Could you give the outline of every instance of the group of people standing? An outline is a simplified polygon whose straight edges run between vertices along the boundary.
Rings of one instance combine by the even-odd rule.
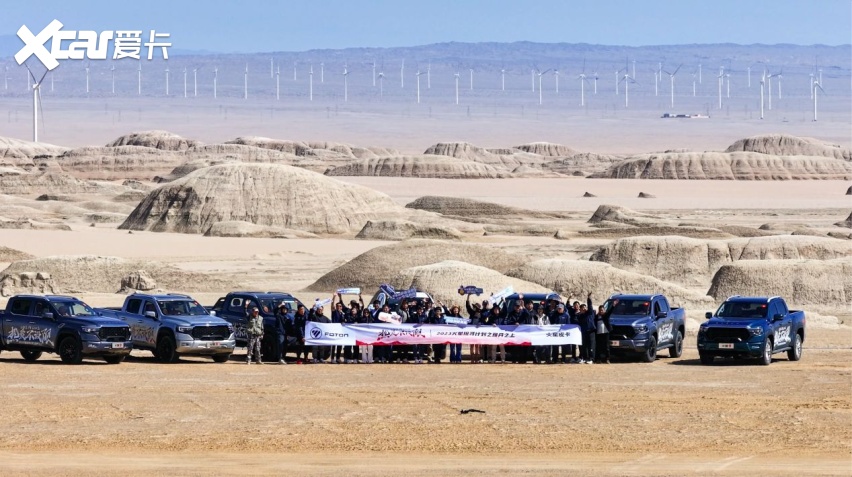
[[[282,304],[276,312],[277,324],[280,330],[281,364],[288,364],[284,357],[289,353],[295,353],[297,363],[410,363],[419,364],[428,362],[439,364],[446,360],[449,346],[449,363],[462,363],[463,356],[461,344],[361,346],[306,346],[305,341],[305,327],[307,322],[352,324],[377,323],[381,313],[395,314],[400,323],[421,324],[441,324],[462,321],[474,326],[574,324],[580,327],[583,345],[539,346],[483,345],[470,345],[468,357],[471,363],[506,363],[508,357],[511,362],[522,363],[609,363],[609,333],[611,329],[609,318],[612,308],[601,305],[595,312],[592,303],[592,294],[588,293],[586,304],[576,301],[570,306],[555,300],[541,301],[527,300],[521,295],[509,305],[504,302],[492,303],[488,300],[471,304],[469,294],[464,305],[467,317],[462,316],[460,305],[445,306],[441,301],[423,300],[402,300],[395,310],[377,300],[366,307],[362,296],[345,304],[340,294],[333,295],[331,301],[331,317],[326,316],[324,306],[316,306],[309,310],[303,305],[299,305],[294,313]]]

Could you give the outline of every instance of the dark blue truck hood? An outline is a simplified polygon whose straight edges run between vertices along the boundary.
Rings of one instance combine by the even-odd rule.
[[[649,322],[653,321],[649,315],[644,316],[628,315],[610,315],[610,323],[613,325],[627,326],[631,326],[637,324],[646,324]]]
[[[87,326],[96,325],[106,327],[127,327],[126,323],[120,320],[113,318],[95,315],[96,316],[82,316],[60,317],[58,321],[61,323],[74,324],[81,326]]]

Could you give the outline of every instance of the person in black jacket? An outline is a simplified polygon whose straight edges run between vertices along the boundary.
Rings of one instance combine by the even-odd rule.
[[[296,353],[296,364],[303,364],[302,355],[304,355],[304,362],[308,362],[308,350],[305,344],[304,332],[307,320],[307,312],[304,305],[299,305],[292,319],[285,321],[285,340],[286,346],[282,354],[286,354],[291,349]]]
[[[444,317],[444,312],[442,306],[434,307],[429,315],[429,319],[428,323],[433,324],[445,324]],[[446,358],[446,351],[447,345],[443,343],[439,344],[433,344],[434,359],[433,363],[440,364],[442,360]]]
[[[618,302],[618,299],[614,299],[607,308],[603,305],[599,306],[595,317],[596,339],[596,351],[595,362],[610,364],[610,346],[609,335],[612,329],[610,318],[615,306]]]
[[[558,303],[550,318],[551,324],[566,325],[571,323],[571,318],[569,313],[567,312],[564,304]],[[571,351],[570,347],[573,345],[561,345],[561,357],[560,354],[560,345],[554,345],[552,348],[552,358],[553,362],[567,363],[569,360],[569,355]]]
[[[595,313],[593,309],[591,291],[588,296],[586,305],[581,305],[577,314],[580,328],[582,334],[581,361],[586,364],[593,364],[595,356]]]
[[[286,334],[291,311],[286,304],[281,303],[277,308],[275,312],[277,335],[279,340],[279,347],[280,353],[279,364],[286,365],[287,338]]]

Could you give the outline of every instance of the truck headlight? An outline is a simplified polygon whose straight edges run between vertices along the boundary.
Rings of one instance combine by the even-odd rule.
[[[752,336],[759,336],[763,335],[763,329],[761,328],[749,328],[749,330]]]
[[[190,334],[192,331],[193,326],[178,326],[177,329],[178,332],[186,334]]]
[[[98,333],[100,328],[98,327],[88,326],[90,327],[83,327],[82,330],[85,333],[96,334]]]
[[[649,328],[645,325],[634,325],[634,329],[636,334],[642,334],[647,332]]]
[[[699,338],[703,338],[705,335],[707,330],[705,326],[704,328],[703,326],[699,328],[698,332],[698,336]]]

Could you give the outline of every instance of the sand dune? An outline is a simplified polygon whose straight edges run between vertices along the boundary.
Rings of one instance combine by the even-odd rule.
[[[380,176],[403,177],[439,178],[494,178],[507,177],[508,173],[490,165],[466,160],[461,160],[435,155],[424,155],[420,156],[386,157],[355,160],[328,170],[325,175],[336,176]]]
[[[632,157],[615,164],[604,172],[593,174],[592,177],[649,179],[730,180],[785,180],[818,179],[852,179],[852,163],[844,160],[819,156],[789,156],[767,155],[754,152],[705,152],[703,153],[676,153],[646,154]]]
[[[836,145],[828,144],[817,139],[793,136],[784,134],[770,134],[748,137],[737,141],[728,147],[724,152],[736,152],[740,151],[755,152],[763,154],[785,156],[821,156],[852,161],[852,150]]]
[[[182,178],[153,190],[137,207],[119,228],[133,230],[148,230],[160,232],[205,233],[217,222],[236,220],[260,225],[301,230],[309,232],[339,234],[357,231],[369,220],[410,215],[410,211],[397,205],[386,195],[366,188],[343,183],[316,173],[285,165],[240,163],[219,165],[197,170]]]

